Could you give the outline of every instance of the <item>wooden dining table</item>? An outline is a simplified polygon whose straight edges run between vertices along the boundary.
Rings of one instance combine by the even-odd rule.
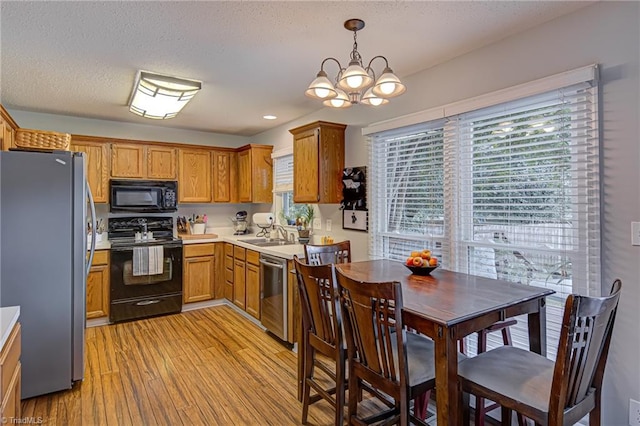
[[[373,260],[335,265],[336,269],[352,279],[365,282],[399,281],[402,287],[404,320],[406,325],[435,340],[436,397],[437,425],[460,425],[462,421],[461,397],[458,392],[457,377],[457,343],[459,339],[485,328],[498,321],[524,314],[528,316],[529,350],[546,356],[546,318],[545,299],[553,290],[439,269],[426,276],[415,275],[400,262],[388,260]]]

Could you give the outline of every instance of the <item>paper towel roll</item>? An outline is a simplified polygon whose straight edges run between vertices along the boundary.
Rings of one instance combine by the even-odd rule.
[[[274,214],[272,213],[255,213],[252,217],[252,222],[257,226],[264,228],[268,227],[274,224],[275,222]]]

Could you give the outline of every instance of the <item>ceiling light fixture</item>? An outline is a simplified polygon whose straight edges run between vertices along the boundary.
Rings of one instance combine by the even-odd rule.
[[[357,49],[357,32],[365,27],[364,21],[357,19],[350,19],[344,22],[345,29],[353,32],[354,42],[349,64],[347,68],[343,68],[339,61],[332,57],[325,58],[321,64],[321,69],[306,91],[306,95],[313,98],[322,100],[324,105],[336,108],[345,108],[358,103],[362,103],[373,106],[383,105],[389,102],[389,98],[397,96],[405,92],[406,88],[390,68],[387,59],[383,56],[374,56],[365,69],[360,53]],[[326,61],[335,61],[339,68],[335,85],[330,81],[324,69]],[[385,67],[377,80],[375,72],[371,67],[373,61],[379,58],[385,61]]]
[[[174,118],[182,109],[195,95],[201,88],[202,83],[198,81],[162,75],[140,70],[137,75],[136,80],[129,104],[130,106],[130,112],[151,119],[167,119]]]
[[[277,116],[273,115],[264,115],[263,118],[269,120],[273,120],[277,119]]]

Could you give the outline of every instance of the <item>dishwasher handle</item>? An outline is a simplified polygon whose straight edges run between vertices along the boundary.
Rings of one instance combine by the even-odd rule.
[[[260,259],[259,262],[264,265],[280,269],[284,269],[283,265],[274,263],[268,262],[262,259]]]

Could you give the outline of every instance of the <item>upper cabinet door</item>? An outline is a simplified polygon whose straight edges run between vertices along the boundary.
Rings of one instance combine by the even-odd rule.
[[[294,154],[294,203],[319,203],[319,182],[318,159],[319,147],[318,136],[317,129],[294,136],[293,150]]]
[[[273,163],[271,157],[273,147],[265,145],[249,145],[240,148],[237,159],[238,167],[237,165],[238,174],[237,178],[238,186],[238,202],[265,203],[271,203],[273,199]]]
[[[176,148],[149,145],[147,148],[147,175],[149,179],[170,180],[176,180],[177,176],[176,167]]]
[[[251,150],[247,149],[242,151],[238,152],[238,198],[240,202],[252,202],[252,195]]]
[[[273,146],[262,146],[252,145],[251,165],[252,195],[251,201],[255,203],[273,203],[273,161],[271,157]]]
[[[185,149],[179,148],[178,171],[178,191],[180,203],[207,203],[211,202],[212,195],[211,186],[211,173],[212,167],[211,152],[206,150],[192,149]]]
[[[294,162],[294,203],[339,203],[342,198],[342,174],[344,167],[344,136],[346,125],[320,121],[290,130],[294,138],[293,146]]]
[[[227,151],[213,151],[213,202],[232,202],[231,189],[232,191],[231,174],[231,153]]]
[[[109,144],[105,143],[84,141],[80,138],[73,136],[71,144],[71,150],[75,152],[82,152],[86,154],[86,167],[87,179],[96,203],[109,203],[109,166]]]
[[[144,179],[146,175],[145,147],[144,145],[122,144],[111,144],[112,155],[111,156],[111,176],[115,178],[131,178]]]

